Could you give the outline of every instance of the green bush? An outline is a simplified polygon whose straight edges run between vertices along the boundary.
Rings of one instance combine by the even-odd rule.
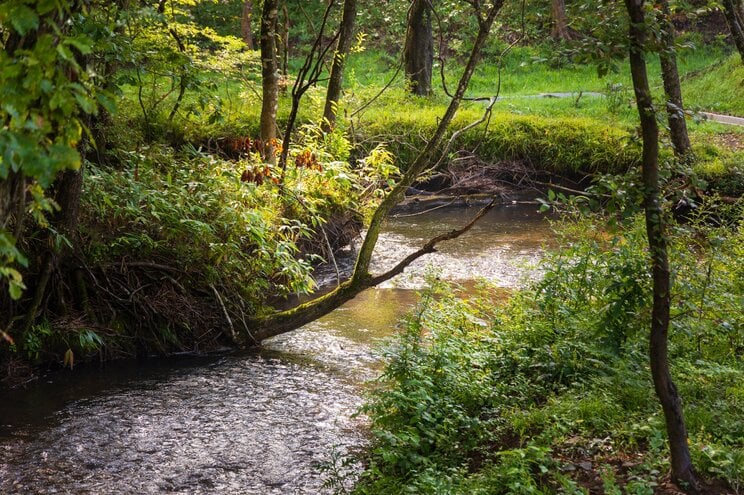
[[[407,320],[406,329],[390,343],[386,368],[364,411],[370,416],[373,440],[356,493],[484,493],[583,493],[580,463],[589,462],[596,476],[614,494],[621,487],[632,492],[651,492],[668,468],[663,417],[652,387],[647,360],[647,338],[650,314],[650,284],[643,223],[639,217],[627,225],[609,229],[600,221],[565,221],[561,226],[563,247],[543,262],[544,278],[515,293],[507,303],[494,304],[485,293],[469,296],[436,280],[422,295],[420,304]],[[744,236],[741,225],[711,228],[701,220],[675,227],[670,237],[674,282],[671,340],[672,369],[685,406],[692,452],[702,474],[718,478],[738,490],[744,481],[742,416],[744,412],[744,364],[740,358],[744,343],[744,321],[741,314]],[[635,459],[630,469],[618,468],[627,458]],[[741,222],[741,209],[731,214]]]

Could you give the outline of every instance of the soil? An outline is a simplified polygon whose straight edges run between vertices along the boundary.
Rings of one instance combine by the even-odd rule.
[[[744,134],[730,132],[732,133],[722,133],[711,136],[716,145],[728,148],[734,151],[744,151]]]

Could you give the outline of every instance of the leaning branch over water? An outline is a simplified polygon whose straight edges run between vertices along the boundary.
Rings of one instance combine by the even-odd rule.
[[[351,277],[331,292],[294,308],[249,321],[239,338],[241,344],[254,345],[267,338],[291,331],[332,311],[364,290],[390,278],[401,271],[415,259],[433,250],[438,242],[456,237],[464,233],[493,206],[493,202],[486,207],[465,227],[433,239],[418,251],[413,259],[409,256],[389,272],[379,276],[372,276],[369,271],[371,260],[382,226],[390,211],[404,196],[405,192],[428,166],[436,162],[441,152],[440,145],[463,99],[494,21],[503,4],[503,0],[496,0],[489,6],[477,11],[479,30],[463,74],[447,109],[434,133],[423,150],[396,185],[375,211],[366,235],[358,254],[356,264]],[[490,104],[486,112],[490,111]]]
[[[263,340],[273,336],[288,332],[317,319],[328,313],[351,299],[364,290],[382,283],[403,272],[406,267],[425,254],[436,252],[436,246],[441,242],[457,238],[467,232],[489,211],[498,203],[493,199],[490,203],[481,209],[467,224],[462,227],[432,238],[420,248],[406,257],[395,266],[382,274],[374,276],[369,276],[358,282],[354,283],[353,277],[342,283],[332,292],[289,310],[273,314],[264,319],[251,322],[256,328],[250,332],[246,329],[248,339],[243,343],[252,344],[258,344]]]

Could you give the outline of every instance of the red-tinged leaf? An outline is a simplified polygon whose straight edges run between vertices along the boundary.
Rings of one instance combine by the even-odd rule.
[[[15,344],[13,338],[5,332],[1,330],[0,331],[0,337],[11,345],[13,345]]]

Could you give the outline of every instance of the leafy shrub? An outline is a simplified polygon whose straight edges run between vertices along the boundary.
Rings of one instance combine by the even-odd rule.
[[[583,461],[602,468],[595,476],[610,492],[651,493],[668,466],[663,418],[651,384],[647,353],[650,300],[643,222],[638,218],[609,230],[599,219],[562,222],[563,248],[545,258],[543,279],[514,294],[508,303],[494,304],[485,293],[468,296],[454,287],[433,280],[401,333],[388,347],[388,364],[364,411],[371,417],[373,444],[365,460],[368,466],[356,489],[358,493],[583,493],[582,478],[572,474]],[[742,268],[742,226],[712,227],[701,220],[675,227],[669,239],[674,270],[673,321],[671,336],[672,367],[685,407],[692,451],[701,473],[722,479],[737,490],[742,486],[744,367],[740,357],[744,342],[744,323],[741,319]],[[631,468],[617,469],[628,458],[638,459]],[[728,217],[742,219],[740,208]]]

